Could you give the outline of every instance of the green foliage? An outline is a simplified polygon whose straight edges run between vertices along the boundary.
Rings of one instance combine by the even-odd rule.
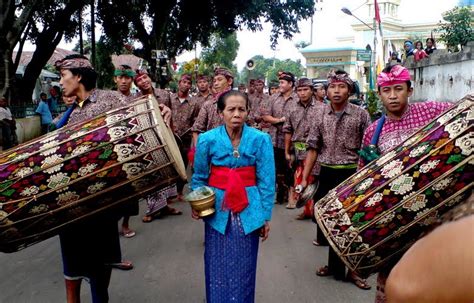
[[[277,81],[278,79],[277,75],[278,71],[285,71],[293,73],[297,78],[301,77],[304,73],[305,69],[302,65],[300,60],[294,61],[290,59],[282,60],[270,58],[265,58],[260,55],[258,55],[251,58],[255,63],[255,69],[248,71],[245,67],[240,73],[240,79],[241,83],[247,83],[249,77],[254,78],[259,78],[266,79],[268,84],[271,81]]]
[[[103,89],[110,89],[114,88],[115,84],[113,79],[114,77],[114,67],[112,62],[112,58],[113,50],[109,44],[108,39],[102,37],[96,44],[96,69],[98,72],[97,87]]]
[[[236,74],[237,69],[233,62],[237,56],[237,53],[240,45],[237,39],[236,32],[228,35],[223,36],[218,34],[213,36],[210,41],[209,46],[203,49],[201,54],[202,60],[201,60],[204,70],[204,72],[208,74],[212,73],[215,67],[224,67],[228,69],[233,71],[234,74]]]
[[[472,11],[470,6],[462,7],[463,8],[457,7],[447,12],[443,15],[443,19],[447,22],[445,23],[440,23],[439,27],[437,31],[441,32],[440,40],[444,42],[448,48],[453,51],[459,51],[459,45],[461,49],[470,41],[474,41],[474,32],[472,24],[474,23],[474,15]]]
[[[381,111],[381,103],[378,95],[376,91],[374,90],[369,90],[367,93],[367,99],[366,97],[367,103],[367,109],[370,115],[372,120],[375,120],[378,116],[378,115]]]

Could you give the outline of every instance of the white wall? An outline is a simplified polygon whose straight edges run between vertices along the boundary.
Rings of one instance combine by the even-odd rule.
[[[417,102],[429,100],[455,102],[467,95],[474,92],[474,81],[473,77],[474,65],[474,59],[472,55],[474,47],[474,43],[472,42],[461,52],[450,54],[443,50],[433,54],[428,58],[416,63],[409,61],[406,65],[410,70],[414,86],[414,93],[410,101]]]

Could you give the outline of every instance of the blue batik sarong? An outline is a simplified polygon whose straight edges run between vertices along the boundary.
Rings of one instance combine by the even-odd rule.
[[[207,303],[224,303],[231,302],[250,303],[254,302],[255,294],[256,270],[259,241],[259,228],[247,235],[245,235],[239,215],[231,214],[229,218],[225,236],[214,229],[207,222],[205,225],[205,265],[206,291]]]

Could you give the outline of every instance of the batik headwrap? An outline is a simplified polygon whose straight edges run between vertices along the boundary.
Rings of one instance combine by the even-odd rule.
[[[388,73],[382,72],[378,75],[377,79],[377,83],[378,87],[381,87],[394,85],[404,83],[410,80],[410,74],[407,68],[404,67],[400,65],[394,65]]]
[[[55,62],[55,66],[57,70],[66,69],[82,68],[86,68],[93,69],[93,68],[89,60],[84,58],[71,58],[69,59],[65,59],[59,60]]]
[[[198,82],[200,80],[204,80],[209,82],[209,77],[207,75],[199,74],[197,77]]]
[[[127,76],[132,78],[135,77],[136,74],[132,69],[123,67],[124,66],[119,66],[114,72],[114,76]]]
[[[313,87],[312,81],[310,79],[306,78],[302,78],[298,80],[297,83],[296,87],[305,87],[305,86],[309,87]]]
[[[335,83],[346,83],[349,87],[350,91],[352,91],[354,87],[354,83],[350,77],[349,74],[345,73],[336,74],[334,71],[331,71],[328,76],[328,83],[329,85]]]
[[[279,80],[286,80],[286,81],[295,83],[295,76],[290,72],[283,72],[279,73]]]
[[[216,68],[214,71],[214,76],[221,75],[226,76],[224,77],[229,78],[233,79],[234,77],[232,73],[228,70],[224,68]]]
[[[187,80],[192,82],[192,76],[189,74],[183,74],[180,79],[179,81],[181,82],[183,80]]]

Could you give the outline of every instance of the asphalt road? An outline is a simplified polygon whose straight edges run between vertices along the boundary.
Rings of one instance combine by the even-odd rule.
[[[173,205],[185,213],[181,216],[167,217],[147,224],[141,223],[141,217],[132,217],[131,224],[138,234],[132,239],[122,238],[122,251],[125,259],[133,261],[135,268],[130,271],[114,270],[109,290],[111,302],[205,302],[205,293],[203,259],[203,222],[191,220],[189,207],[183,202],[178,202]],[[269,240],[260,245],[258,264],[256,302],[268,303],[305,302],[331,303],[346,302],[354,303],[363,302],[373,302],[375,290],[375,279],[371,277],[372,290],[366,291],[357,289],[353,284],[337,281],[328,277],[322,278],[315,275],[316,265],[324,265],[327,259],[327,248],[313,246],[311,242],[314,235],[314,224],[309,221],[301,221],[293,220],[299,210],[288,210],[282,205],[275,205]],[[55,237],[13,254],[0,254],[1,277],[0,282],[0,302],[32,302],[37,303],[66,302],[58,237]],[[87,283],[83,283],[82,292],[82,302],[90,302],[90,291]]]

